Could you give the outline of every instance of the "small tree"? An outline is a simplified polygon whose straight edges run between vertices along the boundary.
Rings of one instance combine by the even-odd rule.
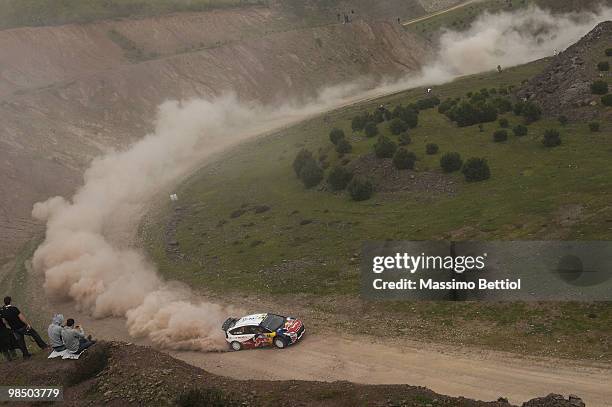
[[[337,128],[333,128],[330,132],[329,134],[329,138],[331,142],[335,145],[342,139],[346,138],[345,137],[343,130]]]
[[[601,99],[601,101],[604,106],[608,106],[608,107],[612,106],[612,94],[610,94],[603,96]]]
[[[591,92],[594,94],[600,95],[604,95],[608,93],[608,83],[602,80],[597,80],[599,81],[594,81],[591,85]]]
[[[351,197],[354,201],[363,201],[369,199],[372,195],[374,191],[373,184],[368,180],[358,177],[354,177],[349,183],[347,188],[349,193]]]
[[[610,57],[611,55],[612,57],[612,48],[607,48],[605,52],[606,56]]]
[[[558,117],[558,120],[561,125],[564,126],[568,123],[568,118],[564,115],[562,115]]]
[[[408,133],[404,132],[405,133],[401,133],[398,138],[399,144],[401,146],[403,146],[411,144],[412,141],[411,138]]]
[[[351,127],[353,131],[359,131],[363,130],[366,124],[366,119],[363,115],[358,115],[353,118],[351,123]]]
[[[302,169],[306,163],[311,161],[316,163],[311,151],[305,149],[301,149],[298,153],[293,163],[293,168],[296,176],[300,177],[300,173]]]
[[[520,124],[513,128],[513,132],[515,136],[520,137],[527,135],[528,131],[528,127],[524,125]]]
[[[503,130],[498,130],[494,132],[493,137],[493,141],[496,142],[503,142],[507,140],[508,138],[508,136],[507,131]]]
[[[440,159],[440,165],[444,172],[450,173],[461,169],[463,162],[459,153],[455,152],[450,152],[444,154]]]
[[[609,71],[610,69],[610,65],[608,61],[603,61],[598,63],[598,70],[603,72],[604,71]]]
[[[490,178],[490,170],[486,159],[482,158],[478,158],[474,157],[467,160],[463,166],[462,171],[467,182],[476,182],[485,180]]]
[[[345,189],[352,178],[353,174],[350,170],[345,167],[340,166],[336,166],[330,170],[327,180],[332,189],[337,191]]]
[[[323,178],[324,173],[322,168],[314,161],[308,161],[302,168],[300,172],[300,178],[307,189],[318,185]]]
[[[378,109],[374,111],[374,112],[372,115],[372,120],[377,124],[381,123],[385,121],[384,112],[383,110]]]
[[[407,124],[401,119],[399,118],[394,118],[389,124],[389,128],[392,134],[394,135],[398,135],[403,132],[405,132],[408,128]]]
[[[375,136],[378,135],[378,128],[376,123],[374,122],[368,122],[365,126],[364,131],[366,136],[370,138]]]
[[[351,152],[352,150],[352,145],[347,140],[343,138],[344,139],[340,139],[336,145],[336,150],[338,154],[346,154]]]
[[[413,169],[416,159],[416,155],[412,152],[410,152],[403,148],[399,148],[396,152],[393,157],[393,163],[396,168],[400,170],[405,169]]]
[[[432,155],[436,154],[439,150],[439,148],[437,144],[433,143],[428,143],[426,146],[426,154],[431,155]]]
[[[546,130],[543,137],[542,142],[545,147],[555,147],[560,145],[561,143],[560,132],[555,129],[550,129]]]
[[[591,132],[599,132],[600,128],[600,123],[598,122],[593,122],[589,123],[589,128]]]
[[[532,102],[526,102],[523,106],[522,110],[522,114],[525,119],[525,122],[528,124],[532,123],[540,119],[542,113],[539,106]]]
[[[507,119],[505,118],[500,118],[498,122],[501,128],[507,128],[509,127],[509,123]]]
[[[380,136],[377,141],[374,145],[374,150],[377,157],[382,158],[392,158],[397,148],[396,144],[389,139],[389,138],[384,136]]]
[[[518,116],[522,115],[525,104],[525,102],[521,101],[519,101],[514,105],[513,110],[514,114],[517,116]]]

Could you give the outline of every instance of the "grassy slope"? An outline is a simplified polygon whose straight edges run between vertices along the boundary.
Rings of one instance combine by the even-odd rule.
[[[175,12],[188,11],[206,11],[214,8],[229,7],[256,4],[263,4],[264,0],[111,0],[0,0],[0,29],[23,26],[57,25],[57,24],[89,22],[104,19],[131,17],[154,16]]]
[[[483,0],[465,6],[448,13],[441,14],[415,23],[408,26],[406,28],[427,38],[432,39],[444,28],[455,30],[463,30],[468,28],[475,19],[485,11],[493,13],[501,11],[509,11],[524,7],[531,5],[537,5],[544,8],[559,12],[564,12],[582,10],[603,3],[598,0],[586,0],[582,1],[572,0],[512,0],[512,7],[508,7],[508,0]]]
[[[322,149],[335,158],[326,134],[335,125],[349,133],[351,116],[382,103],[408,103],[422,96],[422,90],[412,90],[390,97],[330,113],[327,122],[322,116],[230,151],[218,161],[203,169],[177,190],[184,210],[175,235],[185,259],[169,258],[165,252],[163,232],[173,208],[167,206],[157,223],[145,227],[153,257],[164,275],[218,292],[238,292],[242,295],[270,293],[289,301],[297,293],[317,304],[319,298],[326,313],[353,314],[356,306],[364,323],[353,329],[370,333],[386,328],[390,318],[400,336],[405,328],[417,337],[472,343],[497,348],[593,358],[612,358],[607,341],[611,334],[612,308],[607,304],[526,304],[416,303],[402,302],[370,303],[354,300],[358,291],[358,266],[353,259],[363,240],[404,239],[408,240],[454,238],[459,239],[609,239],[612,235],[612,168],[609,164],[612,141],[608,136],[611,124],[606,122],[601,133],[590,133],[584,123],[571,124],[562,129],[563,146],[546,150],[539,141],[544,130],[559,124],[550,118],[531,125],[529,135],[521,139],[511,136],[507,143],[492,143],[491,134],[498,124],[486,124],[483,134],[476,127],[458,128],[433,109],[420,114],[420,126],[411,133],[418,170],[437,170],[438,156],[425,156],[424,147],[427,142],[437,142],[442,152],[459,151],[464,157],[484,156],[490,163],[493,178],[483,183],[466,184],[458,174],[452,176],[459,187],[455,196],[400,193],[389,195],[378,194],[368,201],[355,204],[344,195],[304,189],[292,172],[291,163],[299,148]],[[460,96],[477,89],[516,84],[540,71],[546,62],[541,61],[502,72],[471,76],[436,89],[442,98]],[[579,204],[584,214],[572,224],[561,226],[564,209]],[[252,210],[234,219],[229,214],[245,205],[269,205],[272,210],[256,215]],[[354,156],[369,150],[373,140],[356,141]],[[506,115],[512,125],[521,121],[511,113]],[[577,340],[588,340],[590,347],[576,346]],[[310,224],[300,226],[302,220],[313,220]]]

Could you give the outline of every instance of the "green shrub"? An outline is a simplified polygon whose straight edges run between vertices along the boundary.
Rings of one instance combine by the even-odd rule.
[[[608,61],[603,61],[598,63],[598,70],[601,71],[609,71],[610,69],[610,65]]]
[[[352,150],[352,145],[345,139],[340,139],[336,145],[336,152],[339,154],[343,154],[350,153]]]
[[[369,199],[372,195],[374,191],[373,184],[368,180],[358,177],[354,177],[350,182],[347,187],[349,194],[354,201],[363,201]]]
[[[401,104],[395,107],[392,113],[393,118],[401,119],[405,124],[409,128],[415,128],[418,124],[418,112],[414,108],[410,106],[404,107]]]
[[[316,163],[312,153],[309,150],[303,149],[298,152],[298,153],[293,163],[293,168],[295,173],[299,178],[301,170],[307,162],[311,161]]]
[[[319,184],[323,178],[324,172],[322,168],[314,161],[307,161],[300,171],[300,175],[299,176],[303,183],[306,188],[311,188]]]
[[[467,160],[463,166],[462,171],[467,182],[476,182],[485,180],[490,178],[490,170],[486,159],[482,158],[478,158],[474,157]]]
[[[411,144],[412,141],[411,138],[408,133],[404,132],[405,133],[401,133],[398,138],[399,144],[401,146],[403,146]]]
[[[497,110],[491,103],[475,103],[464,101],[459,103],[448,111],[446,115],[460,127],[465,127],[480,123],[491,122],[497,120]]]
[[[351,127],[353,131],[359,131],[363,130],[366,124],[366,119],[367,118],[362,115],[358,115],[353,118],[351,123]]]
[[[327,181],[333,190],[341,190],[345,189],[352,178],[354,173],[345,167],[337,166],[330,170]]]
[[[365,125],[364,129],[365,135],[368,137],[373,137],[377,135],[378,135],[378,128],[376,123],[374,122],[369,122]]]
[[[593,122],[589,123],[589,128],[591,132],[599,132],[600,128],[600,123],[598,122]]]
[[[602,80],[598,80],[593,82],[590,87],[593,94],[602,95],[604,95],[608,93],[608,83]]]
[[[562,115],[558,117],[558,120],[561,125],[564,126],[568,123],[568,120],[566,116]]]
[[[607,48],[605,52],[606,56],[610,57],[611,55],[612,57],[612,48]]]
[[[522,111],[522,115],[524,118],[526,123],[529,124],[534,122],[540,119],[542,112],[539,106],[532,102],[526,102],[523,106]]]
[[[440,165],[444,172],[450,173],[461,169],[463,162],[459,153],[455,152],[450,152],[444,154],[440,159]]]
[[[241,405],[238,401],[234,400],[221,389],[211,388],[199,388],[195,389],[191,389],[179,394],[175,401],[175,404],[180,407],[237,407]]]
[[[345,135],[342,129],[335,128],[330,131],[329,136],[330,141],[335,145],[339,142],[338,141],[345,138]]]
[[[376,109],[372,115],[372,121],[377,124],[381,123],[385,121],[384,112],[384,110],[380,109]]]
[[[374,150],[377,157],[382,158],[391,158],[394,154],[397,148],[396,144],[387,137],[383,136],[380,136],[377,141],[374,145]]]
[[[561,143],[560,132],[555,129],[549,129],[545,131],[542,141],[542,144],[546,147],[555,147],[560,145]]]
[[[507,128],[509,127],[509,123],[507,119],[505,118],[500,118],[498,122],[500,127],[503,128]]]
[[[508,98],[498,97],[492,100],[493,107],[494,106],[498,111],[501,114],[511,111],[513,107],[511,102]]]
[[[403,169],[413,169],[416,161],[416,155],[412,152],[410,152],[403,148],[399,148],[396,152],[393,157],[393,163],[396,168],[400,170]]]
[[[608,106],[608,107],[612,106],[612,94],[610,94],[603,96],[601,99],[601,101],[604,106]]]
[[[436,154],[439,150],[439,148],[437,144],[433,143],[428,143],[426,146],[426,154],[431,155],[432,155]]]
[[[519,101],[514,105],[513,110],[514,114],[517,116],[521,116],[523,112],[523,109],[525,105],[525,102],[523,101]]]
[[[437,96],[433,96],[428,98],[418,100],[416,104],[417,109],[422,110],[424,110],[436,107],[436,106],[440,105],[440,100]]]
[[[493,133],[493,141],[496,142],[503,142],[507,140],[508,139],[508,135],[506,130],[498,130]]]
[[[438,112],[442,114],[445,114],[452,108],[456,105],[458,101],[455,99],[447,99],[441,103],[438,107]]]
[[[408,128],[407,124],[401,119],[399,118],[393,118],[389,124],[389,126],[390,132],[394,135],[398,135],[406,131]]]
[[[110,344],[103,342],[98,342],[84,353],[75,363],[72,369],[68,370],[67,374],[65,377],[65,384],[68,386],[73,386],[83,382],[92,378],[102,371],[107,366],[110,355]]]
[[[528,127],[524,125],[520,124],[513,128],[513,132],[515,136],[520,137],[527,135],[528,131]]]

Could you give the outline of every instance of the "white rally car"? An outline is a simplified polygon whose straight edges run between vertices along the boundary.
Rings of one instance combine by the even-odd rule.
[[[225,333],[227,341],[232,349],[236,351],[244,349],[271,346],[273,345],[278,348],[284,348],[295,343],[301,339],[305,332],[304,324],[299,319],[268,313],[262,313],[245,316],[241,318],[229,318],[223,323],[222,328]]]

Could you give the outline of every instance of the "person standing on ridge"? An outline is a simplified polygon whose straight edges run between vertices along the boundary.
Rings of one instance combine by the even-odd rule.
[[[25,335],[32,337],[36,342],[40,349],[47,349],[48,345],[32,327],[27,321],[23,313],[15,306],[11,304],[12,299],[9,295],[4,298],[4,305],[0,310],[0,316],[12,330],[18,345],[24,358],[29,358],[31,355],[28,350],[25,340]]]

